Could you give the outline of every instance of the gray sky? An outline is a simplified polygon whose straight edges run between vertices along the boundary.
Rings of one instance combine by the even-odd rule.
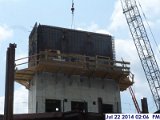
[[[0,62],[1,68],[0,77],[1,75],[0,94],[0,113],[3,113],[4,90],[5,78],[5,60],[6,50],[9,43],[17,43],[16,58],[24,57],[28,55],[28,37],[36,21],[37,22],[43,24],[71,28],[72,15],[70,10],[71,6],[71,0],[0,0],[0,56],[1,60]],[[131,70],[134,75],[135,73],[135,84],[133,87],[135,91],[137,99],[140,104],[140,99],[143,97],[147,97],[150,111],[153,112],[156,110],[150,90],[139,60],[133,41],[130,35],[128,27],[121,8],[119,0],[75,0],[75,17],[74,22],[75,28],[96,32],[112,34],[114,36],[116,45],[116,56],[117,60],[121,60],[122,57],[126,61],[131,61]],[[158,44],[160,36],[159,32],[160,30],[160,0],[139,0],[145,13],[147,17]],[[18,113],[23,112],[27,112],[27,90],[21,86],[15,83],[15,112]],[[128,91],[121,92],[122,106],[122,110],[125,114],[129,112],[134,113],[135,111],[131,97]],[[151,38],[151,42],[158,61],[160,57],[153,41]],[[150,32],[149,35],[150,38]]]

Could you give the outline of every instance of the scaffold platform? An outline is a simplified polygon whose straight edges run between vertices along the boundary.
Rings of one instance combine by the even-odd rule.
[[[133,79],[133,75],[130,71],[129,62],[121,61],[114,61],[109,59],[109,58],[102,56],[98,56],[92,57],[83,55],[71,54],[63,54],[59,52],[47,51],[43,51],[39,53],[39,54],[23,58],[18,59],[14,62],[16,62],[16,67],[15,78],[16,82],[17,82],[23,85],[24,85],[28,90],[30,86],[30,82],[35,74],[39,72],[61,73],[65,73],[64,74],[69,76],[73,75],[77,75],[89,77],[96,77],[104,79],[106,79],[104,78],[116,80],[119,84],[121,92],[125,90],[134,83]],[[25,67],[21,67],[25,65],[29,65]]]

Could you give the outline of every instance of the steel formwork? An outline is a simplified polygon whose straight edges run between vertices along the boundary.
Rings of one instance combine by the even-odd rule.
[[[60,53],[69,54],[77,54],[89,56],[94,56],[98,55],[103,56],[110,57],[110,59],[115,60],[115,54],[114,41],[112,36],[111,35],[96,33],[83,31],[79,30],[63,28],[53,26],[41,25],[35,25],[29,37],[29,56],[36,54],[37,54],[41,51],[50,50],[59,50],[62,52]]]

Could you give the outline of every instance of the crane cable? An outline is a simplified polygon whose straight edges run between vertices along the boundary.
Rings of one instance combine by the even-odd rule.
[[[71,29],[75,28],[74,27],[74,10],[75,12],[74,4],[74,0],[72,0],[72,8],[71,6],[72,18]]]
[[[139,1],[140,0],[138,0],[138,4],[139,4],[141,10],[146,22],[149,28],[149,30],[154,41],[160,55],[160,50],[158,44],[155,39],[154,35],[149,24],[147,20],[147,18],[144,12],[143,11],[142,7]]]

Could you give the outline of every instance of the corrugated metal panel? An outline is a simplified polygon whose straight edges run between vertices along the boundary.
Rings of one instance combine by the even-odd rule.
[[[33,54],[37,53],[37,23],[36,23],[33,29],[30,34],[29,39],[29,56],[33,55]]]
[[[49,26],[43,25],[39,25],[37,28],[37,37],[38,35],[37,42],[37,52],[42,51],[48,49],[55,50],[59,50],[63,53],[69,53],[80,54],[84,55],[93,56],[97,55],[109,57],[112,59],[113,59],[113,52],[114,48],[112,46],[112,37],[109,35],[100,34],[96,33],[82,31],[69,29],[56,27]],[[32,36],[35,37],[33,33],[32,31]],[[31,40],[31,37],[30,38]]]
[[[56,29],[52,29],[49,27],[40,27],[42,26],[38,27],[38,32],[37,30],[38,34],[38,51],[42,51],[46,49],[59,50],[61,50],[61,42],[63,35],[63,31],[61,30]]]

